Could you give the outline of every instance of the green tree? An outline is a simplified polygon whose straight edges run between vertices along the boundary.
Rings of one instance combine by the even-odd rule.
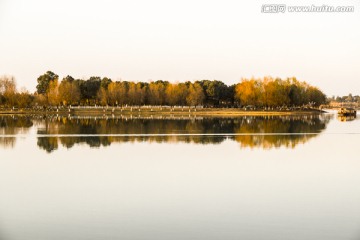
[[[95,100],[96,100],[98,95],[97,94],[100,88],[101,80],[101,78],[99,77],[91,77],[87,80],[80,80],[78,84],[80,88],[81,98],[81,100],[87,104],[95,104]]]
[[[203,89],[205,94],[206,104],[214,106],[219,106],[223,100],[224,101],[225,101],[225,97],[226,91],[227,86],[222,82],[217,80],[212,81],[208,80],[203,80],[199,82],[201,85]]]
[[[313,86],[310,86],[307,90],[307,94],[309,102],[315,106],[319,106],[319,105],[327,103],[326,102],[326,95],[321,91],[317,88]]]
[[[72,76],[68,75],[62,79],[62,82],[67,82],[71,83],[75,81],[75,80]]]
[[[109,84],[113,81],[109,78],[105,77],[101,80],[100,87],[101,87],[105,89],[107,89]]]
[[[44,94],[48,93],[50,82],[57,80],[58,80],[59,76],[56,74],[50,71],[47,71],[47,72],[39,77],[38,77],[37,81],[38,83],[36,87],[38,95],[39,94]]]
[[[295,106],[299,106],[303,105],[307,103],[306,95],[306,91],[307,85],[305,82],[300,82],[294,77],[292,78],[288,78],[286,81],[286,82],[289,87],[289,93],[288,93],[290,104]]]

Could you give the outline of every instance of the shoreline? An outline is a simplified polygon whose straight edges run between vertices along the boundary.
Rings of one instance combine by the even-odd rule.
[[[92,116],[102,116],[106,115],[111,116],[113,115],[118,116],[123,115],[129,116],[133,115],[150,116],[189,115],[196,116],[219,117],[253,116],[277,116],[300,115],[306,115],[327,113],[326,111],[315,109],[291,110],[247,110],[236,108],[186,108],[162,108],[158,107],[154,108],[134,107],[121,108],[103,107],[97,108],[76,108],[56,110],[34,110],[30,109],[8,110],[0,110],[0,115],[62,115],[83,116],[87,115]]]

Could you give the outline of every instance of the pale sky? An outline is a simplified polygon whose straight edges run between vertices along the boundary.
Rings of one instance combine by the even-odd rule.
[[[360,94],[360,2],[356,0],[350,1],[322,1],[316,0],[306,1],[224,0],[220,1],[206,0],[183,0],[179,1],[163,0],[103,0],[99,1],[83,0],[0,0],[0,75],[14,75],[17,81],[18,88],[25,87],[32,92],[35,91],[37,77],[49,70],[58,74],[61,78],[69,74],[75,78],[87,78],[91,76],[110,77],[114,80],[148,81],[152,80],[187,81],[206,79],[212,80],[217,79],[229,84],[237,83],[242,78],[270,76],[283,78],[295,76],[299,79],[319,87],[328,95]],[[311,5],[354,6],[355,13],[261,13],[261,5],[270,3],[293,5]]]

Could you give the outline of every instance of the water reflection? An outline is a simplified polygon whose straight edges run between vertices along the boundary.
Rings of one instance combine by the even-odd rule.
[[[326,128],[326,124],[330,121],[330,117],[328,114],[326,117],[314,116],[278,117],[270,118],[258,117],[247,119],[243,119],[242,123],[235,128],[235,133],[264,133],[266,134],[250,135],[241,135],[235,136],[235,140],[240,143],[244,147],[255,147],[270,148],[283,146],[293,148],[300,143],[304,143],[315,136]]]
[[[0,146],[3,147],[14,147],[16,140],[16,139],[15,135],[20,134],[26,134],[33,125],[33,123],[31,117],[27,116],[0,116]]]
[[[31,127],[35,128],[37,135],[37,146],[49,153],[59,148],[59,144],[69,149],[78,144],[86,144],[91,147],[107,146],[115,142],[137,142],[141,141],[154,142],[180,142],[200,144],[215,144],[220,143],[226,139],[233,139],[243,147],[277,148],[283,146],[293,148],[299,143],[303,143],[316,136],[325,129],[331,115],[308,115],[306,116],[247,116],[232,118],[200,118],[176,117],[164,118],[106,117],[50,117],[32,116],[0,117],[0,129],[2,136],[0,140],[0,145],[13,147],[16,140],[16,134],[26,134]]]
[[[356,115],[354,116],[342,116],[338,115],[337,119],[342,122],[352,121],[356,119]]]

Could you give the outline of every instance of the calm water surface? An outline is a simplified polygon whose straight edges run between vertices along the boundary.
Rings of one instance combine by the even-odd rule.
[[[115,116],[101,117],[86,117],[0,116],[0,240],[73,240],[112,239],[131,240],[194,239],[305,240],[360,240],[360,118],[343,121],[331,113],[319,116],[210,118],[177,117],[151,118]]]

